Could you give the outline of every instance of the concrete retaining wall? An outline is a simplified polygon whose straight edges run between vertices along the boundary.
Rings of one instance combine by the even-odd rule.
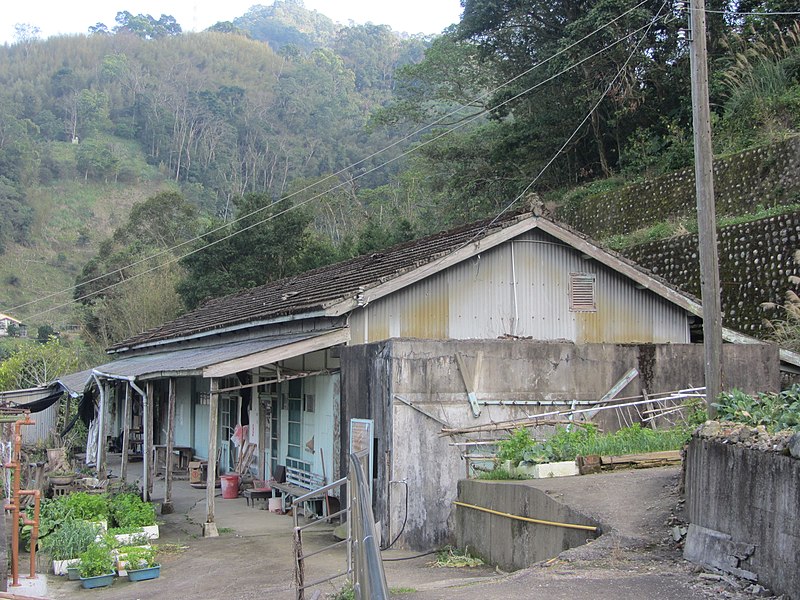
[[[435,341],[398,340],[341,348],[342,384],[341,434],[347,435],[349,418],[375,418],[376,444],[375,517],[383,523],[382,539],[391,540],[406,526],[396,546],[427,550],[453,540],[453,507],[458,481],[467,477],[466,465],[460,454],[464,448],[450,445],[465,438],[441,436],[442,426],[465,427],[518,418],[554,407],[483,406],[479,418],[473,417],[456,354],[460,353],[469,369],[474,370],[482,356],[475,387],[478,400],[555,400],[598,399],[632,367],[637,367],[642,375],[625,389],[622,396],[638,395],[643,387],[653,394],[703,384],[703,347],[697,344],[637,345],[546,343],[524,340],[490,340]],[[778,356],[775,346],[725,344],[726,385],[747,391],[779,389]],[[609,412],[595,420],[609,431],[617,426],[616,416]],[[408,486],[408,504],[406,509],[404,484],[395,482],[404,480]],[[349,447],[344,438],[342,448]]]
[[[761,584],[770,588],[777,594],[786,594],[791,598],[800,599],[800,570],[796,567],[800,554],[800,460],[772,452],[765,452],[719,441],[694,438],[689,446],[685,465],[687,507],[691,523],[730,536],[730,543],[741,547],[754,545],[753,553],[733,567],[756,573]],[[713,564],[714,556],[708,556],[704,563]]]
[[[593,532],[525,522],[465,507],[457,506],[455,512],[455,530],[457,546],[462,549],[468,546],[469,552],[505,570],[515,570],[527,567],[536,562],[556,556],[563,551],[583,544],[597,536]],[[572,524],[598,526],[592,520],[547,496],[542,490],[519,483],[463,480],[458,483],[458,501],[516,515],[529,516],[537,519]]]

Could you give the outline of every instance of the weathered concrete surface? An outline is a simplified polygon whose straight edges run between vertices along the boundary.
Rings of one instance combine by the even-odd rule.
[[[455,527],[456,542],[459,548],[468,548],[486,561],[507,571],[522,569],[542,560],[554,557],[567,549],[583,544],[597,536],[596,532],[525,522],[463,506],[456,506]],[[471,480],[461,480],[458,485],[458,501],[475,506],[513,515],[555,522],[579,525],[597,526],[596,522],[573,510],[567,505],[557,501],[538,488],[521,482],[495,482]]]
[[[800,461],[790,456],[750,449],[738,444],[724,443],[720,440],[693,438],[689,446],[686,459],[686,493],[689,522],[705,528],[729,535],[731,542],[754,547],[750,557],[738,559],[733,567],[756,573],[761,583],[792,598],[800,598],[800,571],[797,567],[797,558],[800,554]],[[715,557],[709,556],[700,562],[714,564]]]
[[[453,507],[458,481],[468,476],[460,448],[449,444],[465,440],[465,436],[441,436],[441,426],[466,427],[513,419],[564,407],[482,406],[479,418],[473,416],[456,354],[460,352],[468,368],[476,372],[475,387],[477,400],[521,400],[570,401],[576,399],[599,399],[633,366],[642,374],[623,391],[622,396],[638,395],[644,387],[650,394],[704,384],[702,345],[637,345],[548,343],[529,340],[487,340],[435,341],[396,339],[385,342],[342,348],[342,433],[351,418],[373,418],[376,425],[375,517],[382,522],[382,539],[394,539],[406,523],[398,545],[423,550],[451,541]],[[744,390],[777,390],[779,385],[779,361],[775,346],[726,344],[723,351],[727,385]],[[612,410],[598,415],[594,421],[609,431],[619,426]],[[500,434],[491,431],[468,439],[496,439]],[[406,481],[408,486],[407,513],[404,484],[391,482]],[[407,405],[403,400],[412,403],[418,410]]]

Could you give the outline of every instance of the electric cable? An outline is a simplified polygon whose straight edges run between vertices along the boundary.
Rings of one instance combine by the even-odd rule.
[[[403,533],[407,523],[408,513],[408,501],[409,497],[408,484],[406,480],[399,480],[401,481],[391,482],[389,483],[400,483],[404,484],[405,494],[405,501],[404,516],[402,525],[400,530],[391,542],[385,548],[381,548],[382,551],[390,549],[397,541]]]
[[[320,185],[332,178],[336,177],[404,142],[430,129],[445,119],[458,114],[470,105],[488,97],[595,35],[638,8],[645,4],[647,0],[641,2],[583,37],[489,91],[482,94],[439,118],[358,161],[316,182],[287,195],[282,199],[288,199]],[[84,281],[80,285],[85,285],[119,273],[172,252],[186,245],[191,244],[238,222],[249,218],[272,207],[268,205],[243,215],[192,238],[114,270]],[[7,309],[11,312],[56,296],[74,291],[79,286],[74,285]],[[58,309],[106,290],[114,286],[110,286],[96,291],[84,297],[74,298],[68,302],[28,316],[29,319]],[[516,96],[507,101],[474,114],[462,124],[467,124],[479,116],[496,109],[520,96]],[[342,183],[286,210],[293,210],[338,188],[346,183]],[[355,180],[407,155],[408,151],[397,157],[353,178]],[[180,256],[177,260],[203,250],[232,236],[228,236]],[[169,260],[154,268],[134,275],[125,282],[177,261]],[[282,215],[285,211],[270,216],[270,220]],[[246,228],[235,231],[233,235],[246,231]],[[414,147],[411,151],[418,149],[422,145]],[[266,221],[261,221],[256,224],[261,224]],[[603,50],[610,48],[614,43]]]

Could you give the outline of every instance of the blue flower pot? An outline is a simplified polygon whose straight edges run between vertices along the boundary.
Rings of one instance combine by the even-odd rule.
[[[127,571],[128,579],[131,581],[140,581],[158,578],[160,575],[160,564],[155,566],[142,569],[130,570]]]
[[[80,566],[69,566],[67,572],[68,580],[80,580]]]
[[[112,584],[115,573],[108,574],[85,578],[80,576],[80,580],[84,589],[91,589],[108,586]]]

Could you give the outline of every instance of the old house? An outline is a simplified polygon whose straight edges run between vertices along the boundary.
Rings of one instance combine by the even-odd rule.
[[[243,437],[257,447],[252,469],[258,476],[269,477],[279,464],[325,476],[329,482],[343,474],[353,422],[365,428],[371,446],[376,509],[385,540],[404,534],[404,544],[420,548],[443,540],[456,480],[465,474],[459,449],[436,439],[441,426],[486,422],[533,408],[475,408],[487,396],[549,402],[598,397],[633,364],[649,366],[647,386],[702,385],[702,349],[693,344],[702,311],[697,301],[563,226],[531,213],[517,213],[472,224],[211,301],[196,310],[109,348],[113,360],[92,370],[99,397],[98,439],[118,439],[143,446],[147,462],[150,446],[165,446],[209,461],[210,473],[231,470]],[[757,376],[768,386],[777,386],[778,350],[760,345],[729,358],[739,367],[730,369],[731,377],[745,385]],[[209,488],[208,522],[213,524],[213,490]],[[755,341],[726,331],[729,341]],[[102,466],[105,444],[98,445],[97,460]],[[784,353],[781,358],[798,363],[795,356]]]

